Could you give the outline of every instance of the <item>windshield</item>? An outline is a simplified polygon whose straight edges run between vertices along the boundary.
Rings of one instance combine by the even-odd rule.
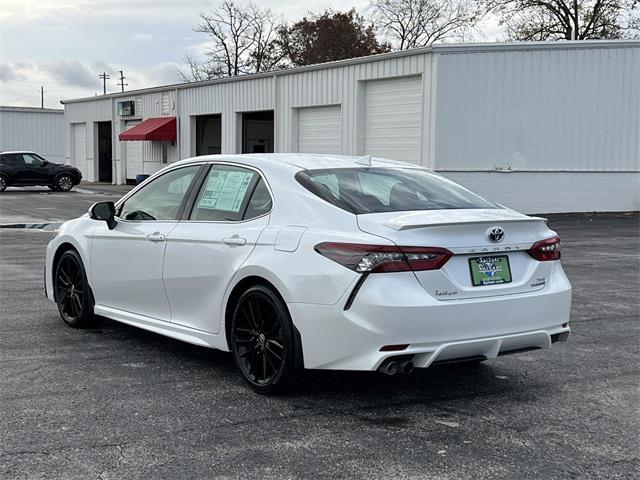
[[[498,206],[482,198],[463,187],[441,176],[425,170],[406,168],[373,168],[348,168],[307,170],[296,173],[296,180],[313,193],[331,204],[355,214],[425,210],[458,209],[475,209],[498,208]]]

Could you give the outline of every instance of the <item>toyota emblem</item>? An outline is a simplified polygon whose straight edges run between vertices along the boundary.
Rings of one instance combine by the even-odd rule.
[[[497,227],[492,227],[488,230],[487,235],[490,241],[495,242],[493,243],[498,243],[502,241],[505,235],[505,234],[504,230],[500,227],[495,226]]]

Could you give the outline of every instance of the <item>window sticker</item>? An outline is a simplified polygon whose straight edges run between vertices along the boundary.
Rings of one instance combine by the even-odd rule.
[[[218,170],[213,170],[209,175],[205,189],[197,207],[201,208],[219,210],[238,213],[254,174],[253,172]]]

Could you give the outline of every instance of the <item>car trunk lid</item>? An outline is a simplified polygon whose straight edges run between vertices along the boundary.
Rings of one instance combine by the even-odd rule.
[[[415,271],[416,278],[430,294],[441,301],[531,292],[544,288],[549,279],[554,262],[538,262],[526,252],[535,242],[556,235],[546,225],[546,220],[538,217],[530,217],[505,208],[496,209],[444,210],[381,213],[358,215],[358,225],[361,230],[390,240],[399,246],[426,247],[439,247],[448,249],[455,254],[440,270]],[[490,231],[497,228],[505,233],[499,241],[492,241],[489,236]]]

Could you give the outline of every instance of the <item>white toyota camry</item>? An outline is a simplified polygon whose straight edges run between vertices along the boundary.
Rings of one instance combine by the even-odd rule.
[[[99,315],[191,343],[232,352],[238,371],[254,390],[267,394],[290,384],[301,369],[378,370],[388,375],[452,361],[475,361],[545,347],[569,337],[571,286],[560,264],[560,240],[542,218],[530,217],[493,203],[431,171],[408,164],[373,158],[294,154],[210,155],[181,161],[164,168],[117,202],[97,202],[85,216],[64,223],[47,247],[45,280],[47,297],[56,303],[63,320],[72,327],[89,327]]]

